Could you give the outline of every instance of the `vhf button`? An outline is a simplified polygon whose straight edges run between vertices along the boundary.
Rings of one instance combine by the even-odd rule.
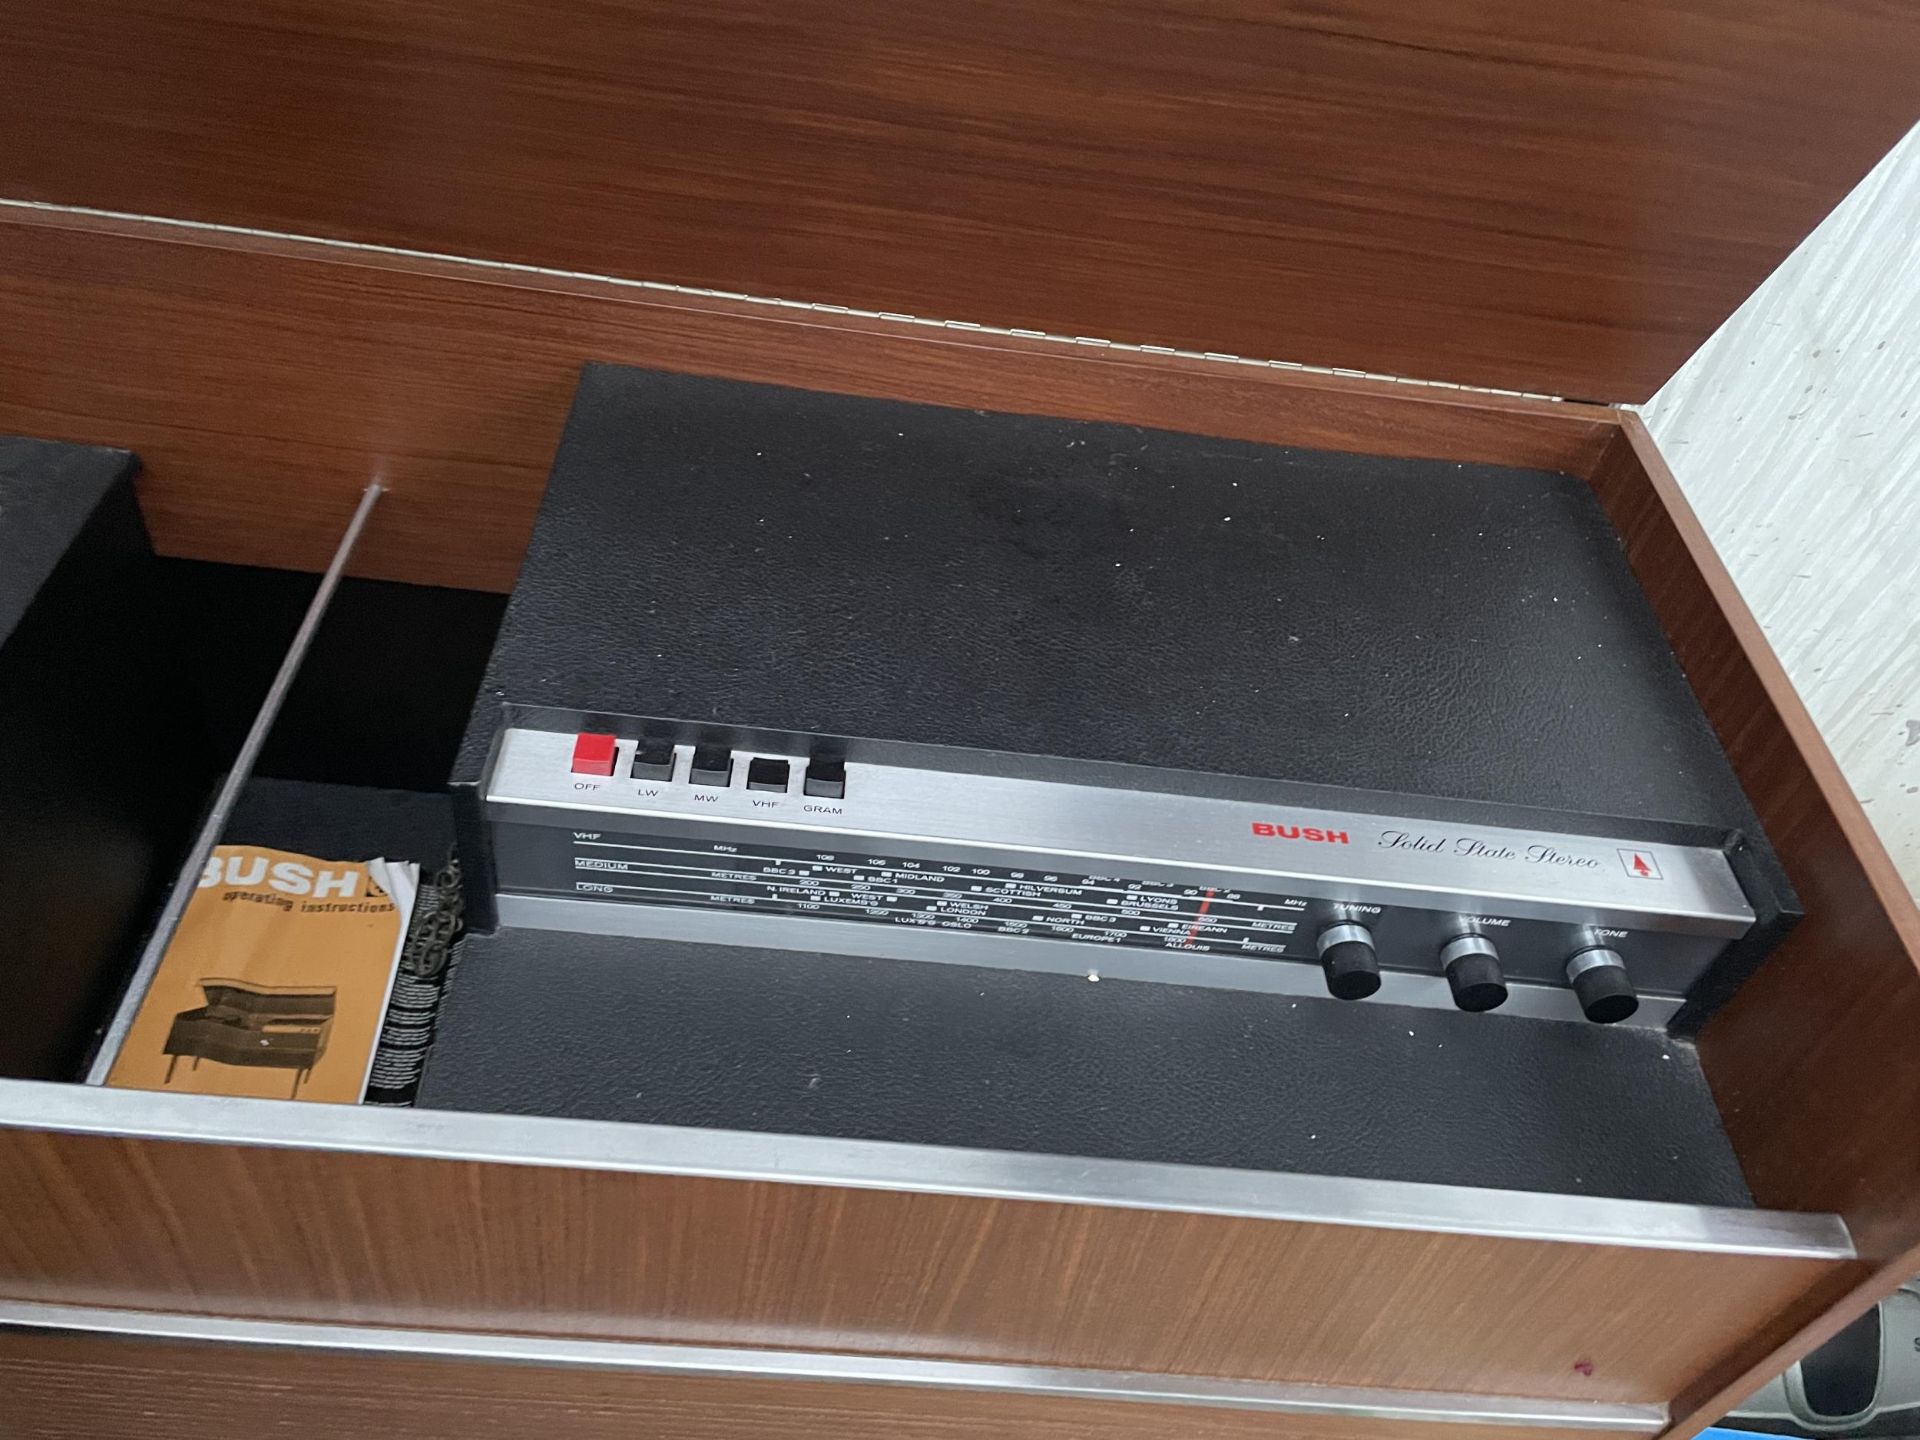
[[[790,766],[788,761],[769,757],[755,757],[749,761],[747,784],[748,790],[784,792],[789,788]]]

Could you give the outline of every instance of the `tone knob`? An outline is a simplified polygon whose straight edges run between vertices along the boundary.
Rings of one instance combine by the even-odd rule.
[[[1381,980],[1378,961],[1370,932],[1365,925],[1341,921],[1319,932],[1317,945],[1328,989],[1333,996],[1345,1000],[1360,1000],[1372,995],[1380,988]]]
[[[1625,1020],[1636,1012],[1638,1005],[1637,995],[1623,958],[1618,952],[1606,947],[1591,947],[1578,952],[1567,961],[1566,973],[1587,1018],[1597,1023],[1610,1024]]]
[[[1440,958],[1456,1006],[1463,1011],[1482,1012],[1497,1008],[1508,999],[1508,991],[1495,946],[1487,937],[1475,934],[1459,936],[1442,947]]]

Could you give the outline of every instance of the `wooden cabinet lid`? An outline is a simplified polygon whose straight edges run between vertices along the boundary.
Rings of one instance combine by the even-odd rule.
[[[18,0],[0,42],[6,73],[34,80],[0,88],[0,194],[949,319],[1611,401],[1648,397],[1895,141],[1920,108],[1920,8],[1887,0],[1158,0],[1055,0],[1032,6],[997,0],[467,0],[274,0],[265,3]]]

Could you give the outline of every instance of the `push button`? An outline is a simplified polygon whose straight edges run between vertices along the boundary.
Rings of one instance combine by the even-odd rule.
[[[631,779],[669,781],[673,778],[676,757],[672,742],[666,738],[652,737],[638,741],[630,771]]]
[[[787,760],[766,757],[757,757],[750,760],[746,787],[750,790],[784,792],[789,788],[790,768]]]
[[[693,753],[691,769],[689,778],[694,785],[725,787],[730,785],[733,760],[731,751],[723,747],[698,747]]]
[[[613,734],[581,733],[576,737],[571,766],[572,773],[589,776],[610,777],[614,774],[617,751],[617,739]]]
[[[814,759],[808,765],[803,784],[804,793],[808,796],[837,799],[844,797],[846,788],[846,770],[844,761],[836,759]]]

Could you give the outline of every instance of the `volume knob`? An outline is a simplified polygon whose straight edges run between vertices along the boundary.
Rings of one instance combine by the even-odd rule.
[[[1463,1011],[1482,1012],[1497,1008],[1508,999],[1508,991],[1495,946],[1485,935],[1462,935],[1442,947],[1440,958],[1456,1006]]]
[[[1592,947],[1578,952],[1567,961],[1566,973],[1587,1018],[1597,1023],[1609,1024],[1628,1019],[1638,1008],[1637,994],[1622,957],[1614,950],[1604,947]]]
[[[1346,1000],[1358,1000],[1373,995],[1381,986],[1379,964],[1370,932],[1363,924],[1342,921],[1319,932],[1317,945],[1329,991],[1334,997]]]

